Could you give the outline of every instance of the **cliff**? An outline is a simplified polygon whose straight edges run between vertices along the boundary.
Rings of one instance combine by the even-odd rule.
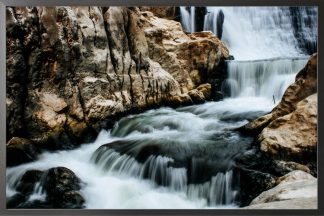
[[[126,113],[143,110],[164,105],[175,106],[201,102],[210,99],[211,91],[220,90],[223,60],[229,56],[226,46],[210,32],[185,34],[180,23],[171,19],[160,18],[142,8],[128,7],[8,7],[6,11],[7,49],[7,95],[6,99],[7,113],[7,141],[14,137],[29,138],[37,147],[53,149],[71,148],[75,145],[93,138],[100,129],[106,127],[115,118]]]

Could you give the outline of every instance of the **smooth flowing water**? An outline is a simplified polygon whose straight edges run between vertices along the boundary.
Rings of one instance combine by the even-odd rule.
[[[95,142],[81,145],[78,149],[66,151],[48,152],[42,153],[37,161],[6,169],[7,198],[13,196],[16,192],[17,183],[27,170],[46,170],[53,167],[63,166],[72,170],[83,182],[81,192],[86,201],[86,208],[96,209],[127,208],[159,209],[186,208],[236,208],[239,204],[239,179],[235,170],[235,158],[246,151],[252,141],[253,137],[243,137],[233,129],[242,126],[250,120],[268,112],[279,102],[285,90],[294,80],[295,75],[307,62],[306,54],[301,51],[291,25],[287,20],[289,15],[277,8],[273,11],[266,8],[209,8],[204,28],[214,30],[215,15],[222,9],[224,13],[223,39],[229,46],[229,50],[237,60],[227,62],[228,79],[223,82],[222,89],[227,98],[218,102],[212,102],[175,109],[163,108],[148,111],[141,114],[127,116],[119,120],[112,129],[101,131]],[[185,7],[181,7],[182,23],[190,31],[194,31],[194,6],[188,11]],[[44,200],[46,196],[38,183],[28,200]]]
[[[215,35],[219,35],[219,30],[222,30],[221,38],[225,43],[236,60],[254,60],[280,58],[302,57],[306,54],[311,54],[316,51],[317,41],[317,7],[207,7],[207,14],[203,17],[195,17],[204,20],[203,31],[212,31]],[[181,7],[181,21],[185,30],[189,32],[194,32],[196,28],[191,27],[195,24],[193,17],[195,19],[194,7]],[[219,16],[220,12],[224,16]],[[220,23],[218,19],[223,19]]]
[[[72,170],[85,183],[81,191],[86,200],[86,208],[186,208],[235,207],[235,200],[239,189],[233,181],[233,170],[234,158],[245,150],[253,139],[244,138],[229,129],[245,124],[247,118],[252,118],[270,110],[273,106],[273,101],[260,98],[250,97],[228,99],[218,102],[213,102],[176,109],[164,108],[149,111],[142,114],[128,116],[120,120],[111,131],[102,131],[94,143],[86,144],[75,150],[65,151],[60,151],[53,153],[43,153],[38,161],[7,169],[7,197],[12,196],[15,192],[15,185],[25,171],[33,169],[44,170],[52,167],[63,166]],[[45,195],[36,190],[30,199],[44,199]]]

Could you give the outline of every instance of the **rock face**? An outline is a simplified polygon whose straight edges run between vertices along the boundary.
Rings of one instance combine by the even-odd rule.
[[[209,99],[212,92],[220,89],[223,60],[229,56],[226,46],[210,32],[196,33],[189,35],[185,34],[179,22],[157,17],[152,12],[140,10],[135,7],[32,7],[7,7],[6,15],[7,19],[7,95],[6,99],[7,113],[7,140],[14,136],[28,138],[42,148],[60,149],[71,148],[76,144],[93,139],[99,129],[103,127],[113,118],[126,112],[143,110],[153,106],[170,105],[177,106],[203,100]],[[194,89],[193,99],[188,93]],[[206,83],[210,83],[212,87],[206,87]],[[205,83],[205,87],[196,88]]]
[[[269,190],[262,193],[251,202],[250,205],[253,208],[259,207],[262,208],[276,208],[277,205],[281,205],[277,202],[285,201],[287,206],[283,208],[298,208],[298,206],[301,208],[317,208],[317,179],[309,174],[302,171],[294,171],[280,178],[279,181],[280,183],[275,187]],[[303,199],[305,203],[300,202]],[[304,206],[306,204],[309,206]]]
[[[317,137],[317,94],[314,94],[299,102],[296,106],[296,110],[291,113],[282,117],[278,118],[270,123],[260,134],[257,141],[260,142],[261,150],[266,153],[271,155],[275,158],[287,160],[291,160],[299,162],[316,161]]]
[[[180,9],[179,7],[169,6],[164,6],[162,7],[139,7],[141,11],[149,11],[153,13],[156,16],[160,18],[164,18],[172,20],[180,21]]]

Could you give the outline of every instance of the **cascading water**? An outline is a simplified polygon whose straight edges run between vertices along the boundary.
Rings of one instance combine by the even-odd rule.
[[[188,32],[195,32],[195,7],[180,7],[181,19],[182,24],[183,22],[184,29]]]
[[[204,31],[212,31],[215,35],[219,35],[217,28],[221,24],[222,34],[221,39],[226,43],[229,48],[231,54],[238,60],[251,60],[289,57],[302,57],[306,54],[311,54],[316,51],[317,37],[317,7],[207,7],[207,13],[204,18]],[[190,32],[196,31],[191,26],[195,24],[193,19],[195,7],[190,7],[190,10],[185,9],[189,7],[180,7],[181,17],[181,21],[185,29]],[[224,16],[219,16],[220,12]]]
[[[220,9],[224,15],[222,38],[228,45],[231,53],[237,60],[227,62],[228,78],[223,84],[223,91],[228,97],[221,101],[173,109],[169,108],[162,108],[135,115],[129,115],[119,120],[110,131],[102,130],[96,141],[74,150],[42,153],[37,161],[6,169],[7,191],[7,199],[17,193],[17,184],[27,170],[46,170],[53,167],[64,166],[72,170],[83,182],[81,193],[86,200],[85,207],[93,209],[148,208],[234,208],[239,206],[239,180],[235,167],[235,158],[244,153],[254,138],[242,136],[233,129],[242,126],[250,120],[268,112],[279,102],[285,90],[294,80],[295,75],[306,63],[305,53],[297,46],[300,42],[296,37],[297,33],[291,29],[296,29],[290,21],[292,16],[303,16],[294,22],[300,29],[304,29],[303,24],[312,21],[305,18],[303,14],[309,14],[315,10],[298,11],[278,8],[254,8],[208,7],[208,13],[205,20],[205,29],[217,32],[216,19]],[[195,8],[180,7],[184,27],[189,31],[195,31],[194,16]],[[46,196],[41,188],[43,182],[38,182],[28,200],[44,200]],[[301,35],[313,42],[313,33]]]
[[[276,101],[280,101],[287,87],[294,82],[295,76],[298,71],[305,66],[307,59],[301,58],[294,59],[271,59],[267,60],[245,61],[232,61],[228,63],[228,79],[223,82],[222,86],[222,90],[227,96],[234,97],[247,97],[251,96],[272,99]]]

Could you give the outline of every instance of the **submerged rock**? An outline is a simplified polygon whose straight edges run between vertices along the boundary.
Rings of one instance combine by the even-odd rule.
[[[17,187],[16,190],[21,193],[27,195],[31,194],[34,191],[36,183],[41,181],[41,178],[44,172],[39,170],[27,170],[21,178]]]
[[[44,187],[45,190],[49,197],[53,199],[57,199],[56,197],[62,196],[64,193],[72,191],[79,190],[80,188],[80,180],[72,171],[67,168],[63,167],[59,167],[55,168],[52,168],[47,171],[46,176],[43,183]]]

